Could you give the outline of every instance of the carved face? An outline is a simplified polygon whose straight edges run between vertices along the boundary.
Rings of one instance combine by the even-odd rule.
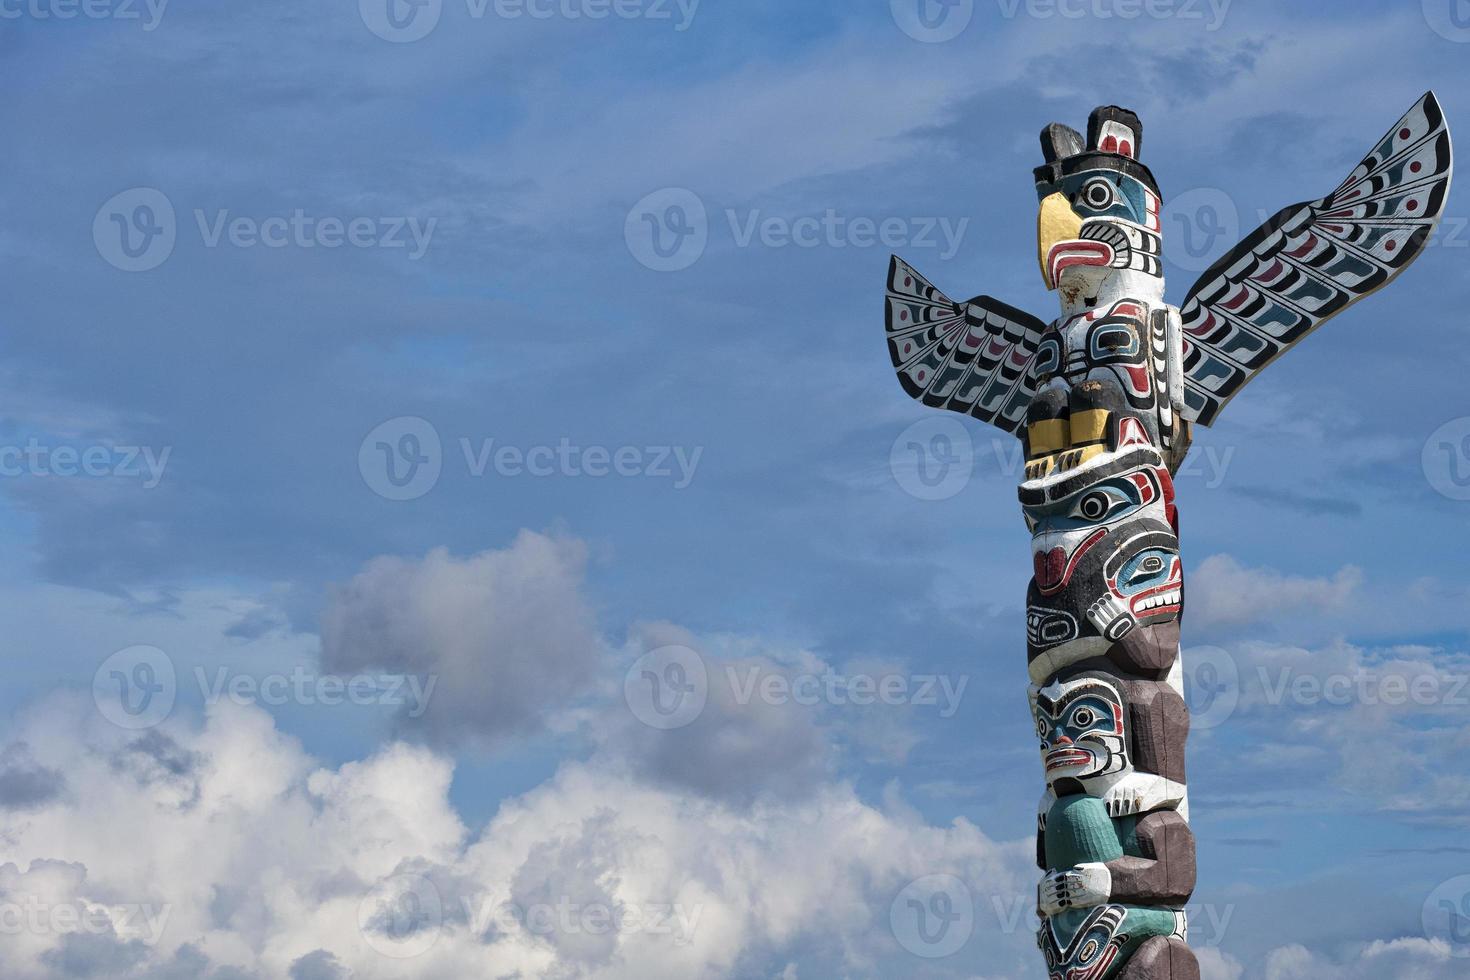
[[[1024,497],[1023,514],[1033,537],[1033,559],[1036,589],[1044,596],[1052,596],[1070,588],[1087,555],[1103,544],[1111,529],[1144,518],[1165,524],[1168,516],[1168,476],[1158,464],[1156,453],[1147,452],[1122,456],[1040,488]],[[1089,600],[1103,597],[1105,581],[1096,580],[1083,586]],[[1110,556],[1117,548],[1108,544]]]
[[[1127,702],[1120,685],[1102,673],[1088,673],[1064,682],[1056,682],[1033,692],[1033,711],[1045,775],[1049,785],[1062,778],[1080,779],[1123,772],[1130,767],[1126,727]]]
[[[1053,922],[1044,923],[1038,935],[1038,940],[1047,962],[1049,980],[1101,980],[1109,975],[1129,937],[1123,930],[1128,912],[1118,905],[1105,905],[1090,911],[1065,946],[1060,943]]]
[[[1040,209],[1038,221],[1038,244],[1043,276],[1048,288],[1067,288],[1072,280],[1080,282],[1085,292],[1096,295],[1096,285],[1114,270],[1129,269],[1156,277],[1162,276],[1158,194],[1113,154],[1085,154],[1063,163],[1054,179],[1037,181]]]

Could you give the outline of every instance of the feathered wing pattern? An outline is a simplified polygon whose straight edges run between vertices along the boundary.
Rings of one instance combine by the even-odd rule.
[[[1432,92],[1422,98],[1338,188],[1324,199],[1285,208],[1210,268],[1196,282],[1182,306],[1185,417],[1209,426],[1232,396],[1259,371],[1331,317],[1390,282],[1421,253],[1445,206],[1451,178],[1451,141],[1442,110]]]
[[[886,302],[886,333],[891,359],[905,392],[928,405],[968,414],[1015,434],[1024,422],[1025,413],[1034,392],[1029,366],[1046,324],[1035,317],[983,295],[963,304],[953,302],[895,255],[890,264]]]

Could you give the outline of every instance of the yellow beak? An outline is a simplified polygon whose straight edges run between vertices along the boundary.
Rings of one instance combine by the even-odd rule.
[[[1072,208],[1067,198],[1061,192],[1055,192],[1043,199],[1040,205],[1038,225],[1039,260],[1044,282],[1049,290],[1057,289],[1057,285],[1052,279],[1048,261],[1051,250],[1058,243],[1078,239],[1083,221]]]

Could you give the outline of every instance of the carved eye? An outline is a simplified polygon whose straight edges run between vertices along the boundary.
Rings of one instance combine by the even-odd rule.
[[[1072,719],[1074,727],[1085,728],[1092,726],[1097,720],[1096,714],[1092,709],[1085,707],[1081,707],[1073,714]]]
[[[1133,341],[1133,336],[1129,331],[1122,329],[1114,329],[1099,333],[1097,343],[1100,348],[1107,350],[1117,350],[1130,347]]]
[[[1117,201],[1116,191],[1112,183],[1105,178],[1092,178],[1082,186],[1077,199],[1091,209],[1102,211],[1112,207]]]
[[[1156,555],[1151,555],[1144,558],[1140,565],[1139,571],[1146,573],[1156,573],[1162,570],[1164,566],[1163,559]]]
[[[1079,962],[1084,963],[1091,961],[1097,954],[1100,948],[1100,945],[1097,940],[1089,940],[1084,946],[1079,956]]]
[[[1100,491],[1094,491],[1083,496],[1077,506],[1078,515],[1089,520],[1098,520],[1107,514],[1111,505],[1111,499],[1109,495]]]

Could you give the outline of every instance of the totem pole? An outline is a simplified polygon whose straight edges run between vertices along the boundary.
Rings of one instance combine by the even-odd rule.
[[[1028,588],[1026,626],[1031,705],[1047,786],[1038,811],[1038,940],[1052,980],[1198,980],[1198,965],[1187,944],[1185,907],[1195,884],[1195,842],[1190,829],[1184,759],[1189,726],[1179,649],[1184,590],[1173,479],[1189,448],[1192,424],[1210,425],[1230,398],[1260,370],[1334,315],[1391,281],[1423,250],[1444,208],[1451,177],[1451,142],[1441,107],[1427,93],[1330,196],[1283,209],[1204,273],[1178,308],[1164,303],[1159,186],[1141,158],[1142,128],[1135,113],[1113,106],[1097,108],[1085,136],[1054,122],[1041,135],[1043,163],[1037,170],[1039,259],[1046,286],[1060,294],[1061,316],[1049,324],[985,295],[954,303],[895,255],[887,277],[886,328],[891,359],[905,392],[927,405],[967,413],[1021,438],[1026,462],[1018,495],[1033,544],[1034,575]]]

